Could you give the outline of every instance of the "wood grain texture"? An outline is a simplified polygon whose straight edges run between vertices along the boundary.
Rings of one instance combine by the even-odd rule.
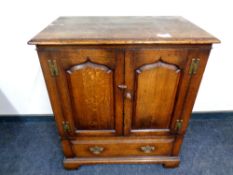
[[[29,41],[29,44],[44,45],[89,44],[156,44],[154,43],[163,44],[202,44],[219,43],[220,41],[216,38],[202,29],[183,18],[179,17],[164,16],[162,17],[61,17],[56,20],[47,27],[35,37]]]
[[[125,124],[124,133],[127,135],[160,135],[171,132],[173,129],[170,123],[175,119],[173,116],[177,100],[184,97],[178,95],[181,91],[185,91],[185,89],[181,89],[181,84],[183,80],[183,75],[186,69],[185,65],[187,61],[188,50],[182,50],[184,51],[173,49],[160,50],[154,49],[141,48],[139,49],[129,49],[126,51],[125,68],[126,73],[125,82],[128,88],[127,91],[134,92],[133,100],[126,99],[124,104]]]
[[[39,57],[49,94],[50,99],[58,128],[65,157],[64,168],[73,169],[85,164],[114,163],[161,163],[166,168],[174,168],[180,164],[179,155],[194,103],[207,62],[212,43],[217,43],[219,40],[181,17],[61,17],[50,25],[38,35],[29,42],[29,44],[36,44]],[[196,74],[190,74],[189,71],[192,59],[199,59],[200,63]],[[57,64],[58,75],[52,76],[48,63],[48,59]],[[183,120],[182,125],[178,133],[176,126],[177,120]],[[70,130],[66,130],[62,127],[64,122],[70,126]]]
[[[175,168],[179,166],[180,162],[181,161],[168,161],[162,164],[164,168]]]
[[[58,89],[56,82],[56,79],[55,79],[51,76],[47,61],[50,56],[47,52],[38,52],[39,59],[41,67],[44,77],[48,93],[51,105],[54,115],[59,134],[61,137],[65,137],[66,135],[66,134],[63,129],[62,123],[65,119],[65,117],[62,111],[62,107],[60,95]],[[65,150],[64,152],[66,152]]]
[[[65,156],[65,157],[70,158],[74,157],[75,156],[73,152],[72,147],[70,140],[66,138],[67,139],[61,139],[61,144],[63,151],[63,152]]]
[[[186,93],[186,95],[184,103],[182,107],[182,110],[180,110],[181,114],[181,118],[183,119],[183,124],[179,136],[178,134],[176,140],[174,143],[173,151],[172,155],[179,155],[183,141],[183,139],[187,129],[191,115],[194,104],[202,78],[208,59],[210,52],[210,50],[202,50],[202,51],[195,49],[196,50],[191,50],[189,54],[189,58],[200,58],[200,60],[198,72],[190,77],[189,82],[188,90]]]
[[[56,59],[59,73],[59,76],[53,78],[57,87],[62,104],[58,109],[62,109],[62,113],[65,117],[64,121],[68,121],[71,127],[71,132],[67,133],[73,136],[100,135],[104,135],[108,136],[113,135],[119,135],[122,133],[123,107],[123,95],[116,85],[123,83],[123,67],[124,69],[123,53],[114,49],[78,49],[78,47],[74,50],[68,49],[60,51],[60,49],[56,50],[42,51],[42,53],[46,54],[48,59]],[[45,76],[51,76],[49,73]]]
[[[136,78],[135,83],[136,87],[135,96],[136,94],[135,101],[135,115],[132,126],[133,129],[168,128],[170,121],[172,113],[179,81],[180,75],[180,70],[176,66],[171,64],[167,64],[161,61],[150,64],[145,65],[141,67],[136,70]]]
[[[110,157],[106,158],[102,157],[90,158],[70,158],[64,159],[63,164],[64,162],[64,168],[69,169],[76,169],[80,167],[80,166],[84,164],[86,165],[105,164],[164,164],[165,166],[167,165],[169,166],[176,165],[178,166],[180,161],[179,157],[175,157],[157,156],[131,156],[129,157]]]
[[[114,98],[113,89],[114,85],[113,78],[113,74],[112,70],[107,67],[103,65],[96,64],[89,61],[78,65],[74,65],[74,66],[67,70],[67,78],[68,82],[69,90],[71,94],[71,98],[75,115],[75,126],[80,130],[97,130],[114,129]]]
[[[133,139],[129,138],[127,139],[117,140],[113,138],[112,140],[108,139],[107,141],[106,139],[100,140],[102,139],[96,140],[89,140],[83,141],[85,140],[79,141],[79,140],[72,142],[72,149],[74,150],[74,154],[78,157],[102,157],[121,156],[152,156],[156,155],[169,156],[171,153],[172,148],[174,139],[163,139],[161,138],[155,139],[148,138],[150,139],[137,139],[139,138]],[[100,153],[96,154],[90,151],[91,150],[89,149],[94,147],[99,147],[103,149]],[[149,147],[153,148],[153,149],[146,152],[142,150],[142,147]]]

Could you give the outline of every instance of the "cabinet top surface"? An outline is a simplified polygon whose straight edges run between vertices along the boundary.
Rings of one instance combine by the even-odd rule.
[[[42,45],[58,45],[81,44],[204,44],[219,43],[219,40],[210,34],[182,17],[170,17],[165,17],[60,17],[48,26],[28,42],[29,44]]]

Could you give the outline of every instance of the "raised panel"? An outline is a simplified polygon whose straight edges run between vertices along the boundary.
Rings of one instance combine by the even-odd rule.
[[[125,59],[125,83],[127,86],[127,92],[131,93],[133,99],[126,99],[124,105],[124,135],[146,136],[153,135],[157,136],[166,135],[170,135],[174,130],[174,124],[175,120],[179,119],[180,115],[177,111],[181,111],[180,104],[184,103],[185,96],[184,95],[186,91],[189,78],[187,66],[188,62],[187,56],[188,54],[187,50],[171,49],[155,49],[142,48],[134,50],[130,49],[126,50]]]
[[[169,127],[177,90],[178,85],[180,77],[180,70],[177,66],[163,62],[164,61],[157,61],[159,62],[144,65],[136,69],[135,90],[134,114],[132,126],[133,129],[164,129]]]
[[[67,77],[69,89],[71,96],[73,115],[75,123],[77,130],[109,130],[114,129],[114,90],[113,71],[105,65],[96,64],[89,61],[84,62],[86,63],[76,65],[67,70]]]
[[[47,58],[56,59],[59,73],[59,75],[54,78],[58,92],[59,100],[61,105],[63,120],[70,124],[70,131],[65,135],[72,136],[82,137],[85,136],[107,136],[122,135],[123,105],[123,96],[122,91],[118,89],[116,85],[124,83],[124,69],[124,53],[122,50],[98,48],[94,48],[75,46],[70,47],[58,47],[44,52],[48,54]]]

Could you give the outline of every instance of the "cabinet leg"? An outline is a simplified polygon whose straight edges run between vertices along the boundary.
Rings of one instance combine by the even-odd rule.
[[[66,158],[63,162],[63,164],[64,168],[68,170],[72,170],[79,169],[81,165],[81,164],[74,162],[72,162],[66,161]]]
[[[176,161],[174,162],[167,162],[163,164],[163,167],[166,168],[177,168],[179,166],[180,162],[181,161]]]
[[[75,164],[70,165],[72,164],[67,165],[69,164],[64,164],[64,168],[68,170],[72,170],[79,169],[81,165]]]

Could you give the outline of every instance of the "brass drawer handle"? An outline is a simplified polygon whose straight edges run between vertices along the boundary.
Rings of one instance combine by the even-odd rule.
[[[90,147],[89,150],[91,152],[94,154],[101,154],[99,153],[103,152],[104,148],[103,147],[95,146],[94,147]]]
[[[142,152],[146,153],[150,153],[156,149],[154,148],[156,147],[152,146],[146,145],[148,146],[143,146],[140,148]]]

